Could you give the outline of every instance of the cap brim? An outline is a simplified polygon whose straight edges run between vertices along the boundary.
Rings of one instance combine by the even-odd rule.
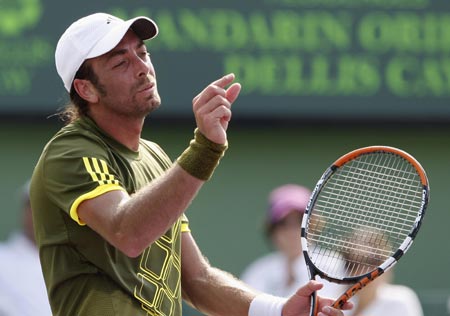
[[[137,36],[143,40],[148,40],[154,38],[158,33],[158,27],[154,21],[146,17],[137,17],[132,19],[128,20],[112,29],[112,30],[95,45],[89,53],[86,59],[100,56],[110,51],[119,44],[122,39],[130,28],[135,32]]]
[[[131,20],[131,29],[143,40],[148,40],[153,38],[157,36],[159,31],[156,23],[152,20],[146,17],[138,17]]]

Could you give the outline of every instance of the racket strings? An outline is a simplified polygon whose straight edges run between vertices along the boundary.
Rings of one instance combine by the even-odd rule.
[[[420,179],[414,167],[402,157],[389,153],[379,152],[360,156],[341,167],[329,178],[316,199],[314,207],[308,223],[308,244],[311,258],[319,269],[335,277],[339,278],[364,274],[371,271],[392,255],[409,234],[417,216],[417,212],[422,203],[422,187]]]

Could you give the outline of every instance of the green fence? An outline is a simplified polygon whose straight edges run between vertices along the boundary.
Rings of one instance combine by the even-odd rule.
[[[431,201],[421,230],[412,248],[398,264],[395,271],[395,282],[405,284],[416,290],[423,303],[427,316],[446,316],[447,300],[450,293],[450,274],[444,273],[450,265],[450,255],[445,244],[450,239],[448,203],[450,170],[450,126],[404,126],[399,127],[372,125],[363,126],[339,125],[334,126],[318,125],[295,126],[267,125],[237,125],[232,123],[229,132],[230,147],[211,180],[204,187],[187,212],[193,234],[204,253],[213,264],[238,275],[248,263],[268,250],[262,231],[262,222],[266,208],[266,196],[274,186],[289,182],[301,183],[312,187],[327,166],[340,155],[358,147],[380,144],[398,147],[415,156],[427,170],[431,186]],[[10,124],[3,122],[0,127],[0,143],[2,147],[0,170],[0,200],[2,204],[2,219],[0,223],[0,239],[5,238],[10,231],[18,225],[16,190],[29,176],[44,144],[60,125],[53,120],[45,124],[18,122]],[[150,123],[146,125],[144,134],[164,146],[173,159],[187,146],[193,130],[192,124],[177,124],[165,121],[165,125]]]

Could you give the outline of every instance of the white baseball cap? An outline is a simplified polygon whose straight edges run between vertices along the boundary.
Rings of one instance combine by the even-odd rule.
[[[57,71],[64,83],[66,90],[70,92],[71,86],[77,71],[86,59],[97,57],[102,55],[108,52],[118,45],[118,44],[130,28],[143,40],[147,40],[155,37],[158,33],[158,28],[155,22],[148,18],[141,16],[125,21],[117,17],[104,13],[96,13],[91,15],[84,17],[76,21],[68,27],[59,40],[55,52],[55,59]]]

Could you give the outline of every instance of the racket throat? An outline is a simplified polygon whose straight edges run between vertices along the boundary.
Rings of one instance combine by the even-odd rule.
[[[343,305],[360,290],[384,273],[384,269],[378,268],[370,273],[369,275],[363,278],[359,281],[356,283],[350,288],[333,303],[332,307],[340,309],[342,309]]]

